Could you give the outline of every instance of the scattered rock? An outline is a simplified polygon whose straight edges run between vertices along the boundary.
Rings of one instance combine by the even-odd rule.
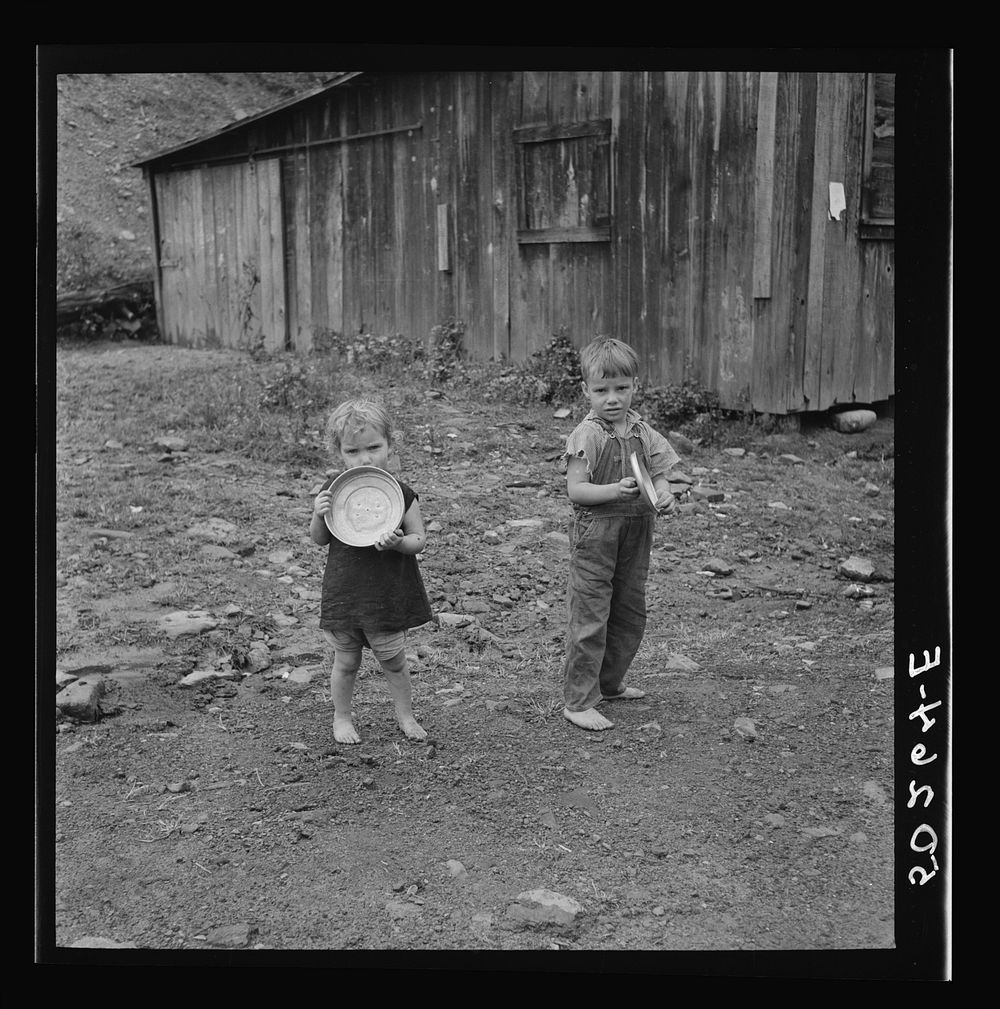
[[[468,874],[465,866],[460,860],[450,859],[446,861],[445,865],[448,872],[451,877],[464,877]]]
[[[768,507],[777,510],[792,511],[791,507],[784,503],[779,501],[768,502]]]
[[[443,612],[436,614],[439,625],[443,627],[460,628],[468,626],[474,622],[474,617],[466,614]]]
[[[852,556],[838,566],[838,574],[853,581],[868,582],[875,578],[875,566],[870,560],[856,556]]]
[[[734,567],[722,559],[717,557],[711,557],[701,564],[702,569],[708,571],[717,576],[727,576],[733,573]]]
[[[875,590],[869,586],[865,585],[858,585],[852,583],[841,592],[841,595],[847,598],[860,598],[871,597],[875,595]]]
[[[852,843],[861,844],[867,842],[868,838],[865,832],[859,831],[850,835],[849,839]]]
[[[832,414],[830,419],[831,425],[834,429],[842,433],[856,433],[865,430],[873,425],[877,418],[875,412],[867,409],[855,409]]]
[[[433,533],[437,533],[443,531],[443,525],[439,522],[435,520],[429,523],[427,527],[427,531]]]
[[[187,441],[183,438],[171,436],[163,436],[156,439],[153,443],[155,447],[162,449],[169,453],[186,451],[188,447]]]
[[[565,419],[570,417],[572,412],[569,408],[564,407],[557,410],[552,414],[555,419]]]
[[[785,825],[785,817],[778,813],[769,813],[764,818],[764,822],[772,828],[776,829]]]
[[[757,730],[753,720],[745,716],[741,716],[736,719],[733,725],[733,729],[740,738],[748,740],[754,740],[757,736]]]
[[[127,943],[120,943],[104,937],[92,936],[84,936],[70,944],[70,948],[113,949],[117,949],[136,948]]]
[[[535,889],[518,894],[516,903],[508,907],[506,913],[508,919],[529,926],[566,926],[574,924],[585,908],[573,899],[547,889]]]
[[[893,678],[894,674],[894,669],[891,667],[879,667],[875,669],[874,673],[876,680],[883,680]]]
[[[746,451],[744,448],[732,447],[723,449],[723,453],[735,458],[742,458],[746,455]]]
[[[689,455],[693,453],[696,447],[693,441],[680,432],[674,431],[670,431],[667,436],[669,442],[674,449],[680,454]]]
[[[664,664],[664,668],[670,670],[679,670],[692,672],[700,670],[700,665],[696,662],[683,654],[677,653],[671,653]]]
[[[691,496],[695,501],[714,502],[720,502],[725,500],[725,492],[717,488],[706,487],[699,485],[691,488]]]
[[[270,651],[267,645],[261,641],[255,641],[247,654],[243,671],[247,674],[262,672],[270,667],[272,663]]]
[[[236,923],[214,928],[207,933],[206,942],[212,946],[226,948],[242,948],[248,945],[251,939],[258,932],[257,928],[245,923]]]
[[[511,519],[506,523],[510,526],[517,528],[536,528],[542,526],[544,523],[542,519],[536,518],[524,518],[520,519]]]
[[[238,531],[236,525],[221,518],[213,517],[202,522],[192,525],[185,531],[185,535],[195,538],[207,539],[219,543],[232,539]]]
[[[813,603],[803,600],[796,600],[794,605],[796,610],[808,610],[812,608]]]
[[[880,488],[873,483],[867,482],[864,486],[863,492],[867,496],[873,497],[880,495]]]
[[[267,556],[269,562],[276,565],[282,565],[290,563],[294,556],[294,554],[291,550],[283,549],[270,552]]]
[[[205,681],[220,678],[233,678],[235,674],[230,670],[223,671],[222,670],[195,670],[181,678],[178,682],[179,687],[186,688],[195,686]]]
[[[888,800],[888,796],[885,789],[874,780],[870,780],[863,783],[862,788],[862,792],[865,797],[882,807]]]
[[[801,832],[808,840],[813,841],[828,837],[841,835],[841,831],[833,828],[825,827],[808,827],[802,829]]]
[[[218,625],[218,620],[207,611],[201,610],[193,611],[176,611],[166,615],[160,619],[159,626],[171,639],[190,634],[196,634],[215,629]]]
[[[238,559],[239,555],[219,544],[207,544],[201,547],[201,553],[205,556],[211,559],[224,560],[234,560]]]
[[[76,721],[93,722],[99,720],[101,713],[100,703],[106,692],[106,681],[100,677],[76,680],[57,693],[55,700],[57,709],[65,716]]]
[[[778,461],[787,465],[800,465],[806,461],[791,453],[785,453],[777,457]]]

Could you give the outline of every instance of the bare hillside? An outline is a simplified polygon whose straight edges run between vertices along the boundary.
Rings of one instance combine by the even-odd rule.
[[[218,129],[316,87],[334,75],[335,71],[308,73],[249,73],[61,74],[57,81],[57,286],[59,293],[147,280],[152,278],[153,260],[148,197],[141,171],[128,166],[144,157]]]

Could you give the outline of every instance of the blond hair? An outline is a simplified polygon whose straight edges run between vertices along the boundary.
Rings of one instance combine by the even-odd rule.
[[[330,446],[334,453],[338,452],[345,435],[354,435],[369,427],[373,427],[384,436],[391,450],[396,447],[397,437],[387,410],[382,402],[376,399],[364,397],[345,401],[333,410],[327,422],[326,431]]]
[[[639,369],[639,362],[637,354],[631,346],[617,339],[610,337],[598,337],[581,350],[580,355],[581,372],[584,382],[601,379],[622,376],[629,378],[637,378]]]

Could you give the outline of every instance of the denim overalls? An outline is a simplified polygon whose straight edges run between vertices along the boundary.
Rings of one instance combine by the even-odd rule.
[[[564,674],[565,707],[571,711],[586,711],[602,698],[619,694],[626,674],[642,640],[646,622],[645,591],[656,512],[642,495],[631,501],[616,501],[591,507],[575,506],[570,542],[570,566],[567,599],[569,613]],[[639,436],[623,437],[611,434],[589,479],[594,484],[617,483],[622,477],[631,476],[630,455],[635,450],[648,468],[649,462]]]

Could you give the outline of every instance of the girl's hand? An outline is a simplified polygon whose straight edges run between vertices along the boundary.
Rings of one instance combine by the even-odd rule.
[[[398,544],[402,542],[404,535],[402,528],[398,528],[391,532],[382,534],[375,545],[376,549],[380,551],[395,549]]]
[[[623,501],[630,501],[635,499],[639,493],[639,488],[635,477],[624,477],[617,483],[617,499]]]
[[[331,491],[329,489],[319,492],[314,501],[314,515],[321,518],[328,514],[330,510],[332,497]]]

